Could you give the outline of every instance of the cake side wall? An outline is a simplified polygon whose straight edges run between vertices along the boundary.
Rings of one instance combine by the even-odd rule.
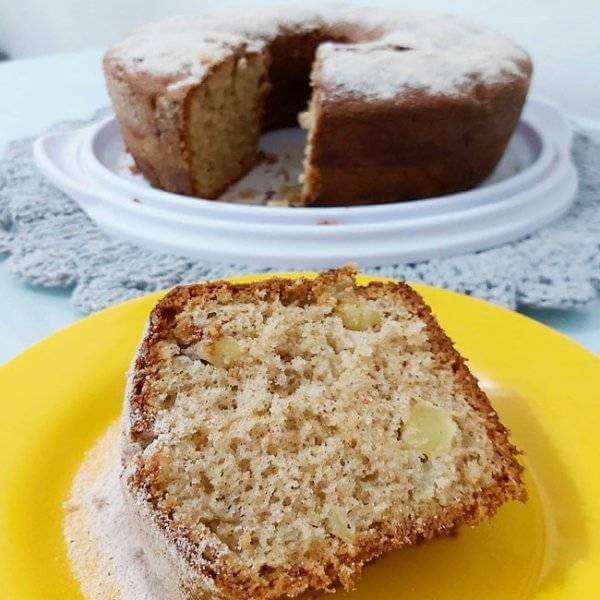
[[[487,178],[497,165],[516,126],[527,94],[529,79],[516,77],[501,83],[478,85],[472,93],[456,96],[431,95],[426,92],[412,91],[395,100],[365,102],[329,93],[325,90],[319,95],[318,118],[314,124],[309,162],[310,172],[315,184],[306,187],[305,198],[307,203],[321,205],[341,205],[424,198],[467,190]]]
[[[181,91],[175,96],[171,94],[162,86],[148,77],[127,74],[116,62],[105,59],[104,70],[107,87],[127,151],[132,155],[139,170],[152,185],[168,191],[189,195],[194,192],[182,144],[181,131],[185,94]]]

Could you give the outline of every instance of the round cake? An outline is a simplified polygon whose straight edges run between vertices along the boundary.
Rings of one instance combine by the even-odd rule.
[[[107,52],[104,62],[105,79],[125,143],[144,176],[155,186],[168,191],[215,200],[258,162],[260,133],[299,122],[307,131],[306,155],[300,190],[303,205],[350,205],[425,198],[469,189],[488,177],[501,158],[524,105],[532,70],[530,59],[524,51],[504,37],[451,16],[395,11],[372,7],[340,6],[320,8],[261,7],[260,14],[240,14],[240,10],[224,9],[192,19],[181,17],[143,27]]]

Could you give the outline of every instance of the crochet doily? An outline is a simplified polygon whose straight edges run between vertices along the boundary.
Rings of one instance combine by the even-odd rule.
[[[72,301],[78,312],[89,313],[124,300],[178,284],[256,271],[255,267],[204,262],[155,252],[111,239],[100,230],[71,199],[46,180],[36,168],[32,155],[32,139],[23,139],[11,143],[0,164],[0,254],[5,256],[9,271],[27,283],[43,287],[72,289]],[[432,284],[482,298],[512,308],[520,306],[570,309],[584,306],[594,298],[600,285],[600,137],[580,130],[575,137],[572,154],[579,173],[579,192],[572,209],[560,220],[521,240],[489,250],[444,259],[367,269],[370,273]],[[54,126],[53,131],[85,126],[106,114],[105,108],[86,121],[70,121]]]

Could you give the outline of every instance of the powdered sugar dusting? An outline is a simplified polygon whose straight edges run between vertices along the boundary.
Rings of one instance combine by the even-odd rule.
[[[205,13],[206,22],[210,23],[210,27],[219,30],[223,30],[256,39],[270,40],[284,31],[312,30],[322,27],[324,23],[323,9],[319,9],[316,5],[304,4],[289,4],[285,5],[270,5],[252,9],[245,14],[243,19],[239,18],[239,7],[231,7],[221,8]]]
[[[456,95],[464,92],[477,82],[494,83],[509,75],[526,77],[527,55],[508,39],[486,29],[479,28],[454,17],[423,12],[392,10],[388,8],[333,4],[317,7],[312,3],[300,5],[266,6],[256,7],[240,18],[240,8],[219,8],[192,19],[180,17],[142,27],[125,41],[111,50],[109,56],[116,58],[129,72],[144,72],[171,79],[169,89],[188,86],[201,81],[210,67],[230,54],[234,48],[259,48],[282,32],[326,30],[332,31],[349,26],[363,43],[342,44],[326,43],[319,47],[319,82],[332,92],[370,98],[393,98],[406,89],[424,90],[437,94]]]
[[[116,58],[123,67],[129,72],[149,73],[155,76],[173,80],[171,87],[199,83],[206,75],[209,69],[231,55],[237,50],[247,48],[251,41],[233,34],[220,31],[208,31],[200,26],[201,21],[183,22],[177,19],[161,23],[153,24],[143,27],[109,52],[109,58]]]
[[[320,68],[318,74],[319,81],[328,91],[370,98],[390,99],[407,90],[421,90],[436,94],[453,95],[471,91],[472,86],[480,82],[489,83],[500,82],[508,75],[525,77],[526,54],[506,38],[489,31],[475,27],[448,16],[412,16],[397,25],[395,29],[374,42],[350,45],[327,43],[319,47],[317,58]]]
[[[309,2],[261,5],[239,19],[239,7],[220,8],[204,13],[205,27],[226,31],[256,39],[270,40],[283,32],[312,31],[324,28],[332,29],[340,25],[358,27],[362,32],[377,31],[389,31],[403,16],[405,12],[383,7],[363,6],[359,4],[338,2]]]
[[[72,568],[80,583],[83,594],[91,600],[177,600],[167,596],[160,583],[149,568],[137,535],[130,525],[127,515],[119,481],[120,459],[119,426],[115,423],[87,455],[74,481],[71,496],[65,504],[65,536]]]

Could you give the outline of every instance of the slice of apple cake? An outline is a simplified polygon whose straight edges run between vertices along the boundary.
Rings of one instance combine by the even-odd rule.
[[[349,588],[366,563],[393,549],[452,531],[456,526],[486,520],[508,499],[525,500],[517,452],[488,400],[419,295],[404,283],[355,284],[355,271],[348,267],[320,274],[316,279],[272,279],[245,285],[216,282],[176,288],[155,306],[133,366],[126,399],[122,479],[132,517],[143,537],[150,562],[176,598],[275,598],[343,586]]]

